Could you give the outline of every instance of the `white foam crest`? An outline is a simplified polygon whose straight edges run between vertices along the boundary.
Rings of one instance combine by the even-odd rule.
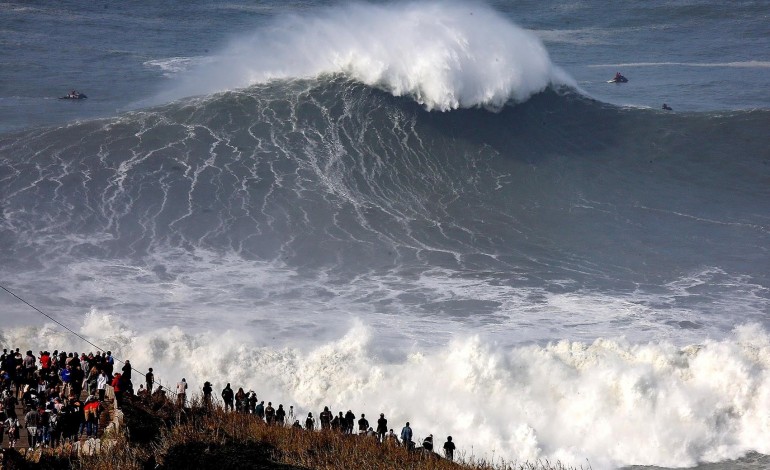
[[[256,391],[260,399],[295,406],[298,417],[310,411],[317,413],[327,404],[336,412],[349,409],[375,417],[383,411],[396,431],[409,419],[419,439],[431,432],[440,440],[450,433],[466,455],[498,456],[521,461],[546,458],[579,465],[589,459],[593,469],[614,468],[630,464],[685,466],[740,457],[750,451],[770,452],[770,335],[756,325],[738,327],[729,338],[681,348],[665,343],[632,344],[622,339],[598,339],[591,343],[564,341],[547,345],[500,349],[476,336],[460,337],[435,350],[404,350],[397,361],[385,361],[375,348],[370,327],[356,322],[344,337],[307,351],[291,348],[255,347],[241,332],[215,331],[190,335],[175,327],[136,333],[125,322],[94,310],[86,316],[81,331],[89,340],[112,348],[118,358],[129,358],[137,370],[152,366],[164,384],[171,385],[184,376],[196,391],[208,379],[220,390],[226,383]],[[53,326],[8,329],[0,332],[2,347],[74,349],[77,342]],[[90,348],[77,344],[78,351]]]
[[[199,67],[169,96],[175,98],[241,88],[275,79],[310,78],[328,74],[342,74],[368,85],[380,87],[397,96],[409,95],[429,109],[445,110],[479,106],[500,107],[510,100],[522,101],[553,83],[573,83],[564,72],[552,64],[547,51],[536,35],[520,28],[486,5],[474,3],[421,2],[384,5],[352,4],[311,12],[303,16],[286,16],[249,36],[238,38],[210,64]]]

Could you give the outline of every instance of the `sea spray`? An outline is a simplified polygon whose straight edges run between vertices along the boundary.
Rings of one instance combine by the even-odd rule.
[[[480,106],[499,108],[510,101],[524,101],[552,84],[575,84],[567,75],[551,62],[547,50],[537,36],[517,26],[498,12],[481,3],[439,2],[403,2],[387,5],[353,3],[299,15],[283,16],[251,33],[236,36],[228,47],[213,57],[195,60],[204,63],[182,74],[180,80],[162,100],[242,88],[276,79],[310,78],[326,75],[340,74],[365,84],[381,88],[397,96],[410,96],[428,109],[444,110]]]
[[[250,347],[237,331],[213,332],[190,335],[174,327],[134,333],[130,325],[112,315],[91,311],[79,331],[95,343],[111,349],[118,358],[129,359],[140,371],[153,366],[158,380],[168,387],[184,376],[196,391],[206,379],[220,390],[227,383],[256,392],[260,400],[294,405],[298,415],[328,406],[336,412],[351,409],[357,413],[384,413],[395,430],[409,419],[418,437],[453,435],[461,450],[519,460],[551,459],[576,464],[589,460],[593,468],[611,468],[631,464],[674,466],[739,457],[749,451],[770,452],[770,336],[757,325],[739,326],[729,338],[680,348],[666,343],[633,344],[623,339],[598,339],[592,343],[566,341],[506,349],[487,343],[477,336],[459,337],[437,350],[403,350],[399,361],[384,361],[371,346],[371,328],[356,321],[346,335],[335,341],[307,350],[294,348]],[[60,330],[47,326],[5,330],[0,335],[3,347],[89,351],[93,348]]]

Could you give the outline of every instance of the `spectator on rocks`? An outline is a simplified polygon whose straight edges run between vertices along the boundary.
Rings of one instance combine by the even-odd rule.
[[[81,395],[85,374],[81,367],[79,362],[73,365],[70,374],[70,387],[71,393],[78,397]],[[128,389],[126,386],[124,389]]]
[[[305,421],[305,429],[309,431],[315,430],[314,429],[315,420],[313,419],[312,412],[309,412],[307,417]]]
[[[443,446],[444,451],[445,455],[446,458],[451,461],[453,460],[453,455],[456,447],[452,440],[452,436],[448,436],[446,441]]]
[[[400,443],[398,439],[398,437],[391,428],[386,436],[386,440],[384,441],[390,445],[398,446]]]
[[[256,407],[258,402],[256,394],[254,391],[250,391],[247,399],[248,413],[253,414],[255,414],[256,410]]]
[[[329,430],[331,427],[332,414],[327,405],[324,409],[319,416],[320,421],[322,430]]]
[[[206,408],[210,408],[212,404],[212,394],[213,390],[210,382],[206,381],[202,389],[203,395],[203,403]],[[149,370],[152,371],[152,369]]]
[[[343,422],[344,418],[341,411],[340,413],[339,411],[339,415],[334,416],[334,417],[331,422],[331,429],[334,431],[340,431],[341,427],[341,423]]]
[[[256,416],[258,416],[260,420],[263,420],[265,415],[265,410],[264,401],[260,401],[260,402],[255,408],[255,412]]]
[[[355,421],[355,416],[350,409],[349,409],[345,415],[345,434],[352,434]]]
[[[275,413],[275,418],[278,425],[283,426],[284,426],[285,422],[286,413],[284,409],[282,404],[279,404],[278,408]]]
[[[50,442],[50,412],[46,411],[43,407],[40,407],[38,411],[38,443],[44,445],[48,445]]]
[[[94,365],[90,367],[89,371],[86,377],[87,387],[89,394],[96,394],[98,387],[98,382],[99,370],[95,363]]]
[[[423,441],[422,445],[425,450],[429,451],[433,451],[433,435],[429,434]]]
[[[114,359],[112,355],[111,351],[107,351],[106,356],[104,359],[104,369],[108,377],[112,375],[114,367]]]
[[[20,425],[19,420],[15,417],[8,417],[5,422],[5,428],[7,432],[9,439],[9,448],[14,448],[20,437],[20,430],[19,432]]]
[[[247,404],[247,397],[242,387],[239,388],[235,395],[235,411],[241,413],[245,413]]]
[[[145,382],[148,393],[152,393],[153,386],[154,382],[154,378],[153,369],[154,368],[150,367],[145,375]]]
[[[231,388],[230,383],[227,383],[226,387],[222,390],[221,395],[223,399],[225,407],[225,412],[229,407],[230,411],[234,411],[233,401],[234,399],[234,393]]]
[[[369,422],[365,418],[365,414],[361,413],[361,417],[358,421],[358,424],[359,434],[364,434],[366,433],[369,426]]]
[[[28,447],[33,450],[37,446],[38,434],[38,427],[39,419],[37,411],[33,408],[29,408],[29,410],[25,416],[25,426],[27,430],[27,435]]]
[[[267,402],[269,403],[265,409],[265,418],[268,425],[272,425],[275,419],[275,410],[273,407],[271,402]]]
[[[379,418],[377,422],[377,430],[378,438],[380,442],[384,442],[385,436],[388,430],[387,425],[387,420],[384,416],[384,413],[381,413]]]
[[[108,380],[105,370],[102,370],[97,377],[97,385],[98,397],[100,401],[104,401],[105,397],[105,393]]]
[[[124,365],[121,370],[122,370],[122,375],[124,379],[125,380],[129,383],[131,382],[132,376],[132,372],[133,370],[129,360],[124,361]]]
[[[186,391],[188,387],[187,383],[185,378],[182,378],[180,382],[178,382],[176,387],[177,399],[177,406],[181,407],[185,407],[186,395]]]
[[[401,435],[401,439],[403,444],[405,448],[411,450],[413,445],[412,441],[412,437],[413,433],[409,422],[406,422],[406,425],[402,428]]]
[[[100,401],[93,395],[89,395],[83,406],[84,416],[84,423],[85,433],[87,437],[96,437],[98,433],[98,423],[100,407]]]
[[[111,384],[114,391],[116,408],[121,408],[122,404],[122,400],[124,391],[121,379],[121,373],[116,373],[113,378]]]

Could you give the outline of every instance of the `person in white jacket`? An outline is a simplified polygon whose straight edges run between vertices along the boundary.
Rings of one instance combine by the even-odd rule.
[[[99,400],[104,401],[105,394],[108,378],[105,372],[102,370],[97,378],[97,388],[99,395]]]

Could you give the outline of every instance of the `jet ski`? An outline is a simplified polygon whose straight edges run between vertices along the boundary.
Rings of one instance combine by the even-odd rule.
[[[59,99],[63,99],[76,100],[86,99],[87,97],[86,95],[82,93],[77,92],[75,93],[70,93],[66,95],[59,98]]]
[[[626,83],[629,81],[628,80],[625,76],[618,74],[612,79],[607,81],[607,83]]]

